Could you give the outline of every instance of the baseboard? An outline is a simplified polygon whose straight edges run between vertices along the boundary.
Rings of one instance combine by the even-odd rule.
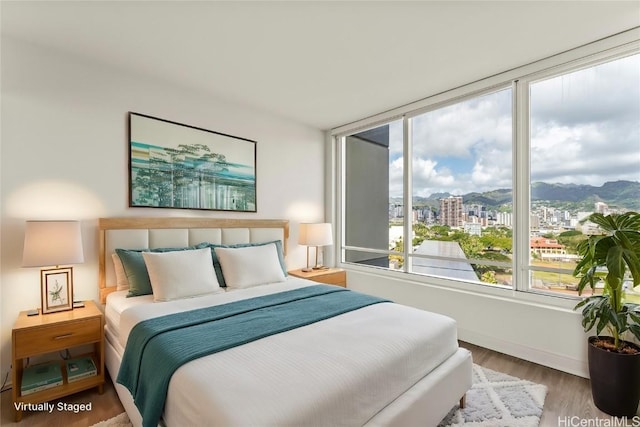
[[[518,344],[495,337],[464,329],[458,329],[458,338],[463,341],[525,360],[544,366],[562,371],[567,373],[585,378],[589,378],[587,362],[573,358]]]

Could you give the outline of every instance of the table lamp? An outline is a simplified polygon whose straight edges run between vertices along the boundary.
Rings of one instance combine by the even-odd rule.
[[[301,270],[307,272],[317,269],[321,269],[325,267],[318,262],[318,257],[319,247],[333,244],[331,223],[301,223],[299,231],[299,244],[307,246],[307,266]],[[314,267],[310,269],[309,262],[309,246],[315,246],[316,250],[316,258]]]
[[[41,269],[41,297],[43,314],[73,309],[73,272],[72,267],[59,268],[63,265],[75,264],[84,262],[80,221],[59,221],[26,221],[22,267],[56,267]],[[38,309],[28,311],[28,315],[38,315]]]

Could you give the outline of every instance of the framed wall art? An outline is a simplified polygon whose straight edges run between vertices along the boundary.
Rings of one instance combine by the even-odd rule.
[[[43,314],[73,309],[73,294],[72,271],[72,267],[65,268],[45,269],[41,270],[41,308]]]
[[[216,132],[136,113],[129,112],[129,171],[130,207],[152,207],[215,210],[246,212],[256,212],[256,141]]]

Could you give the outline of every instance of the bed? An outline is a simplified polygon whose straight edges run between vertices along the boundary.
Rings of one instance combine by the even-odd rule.
[[[291,298],[290,304],[309,303],[323,312],[333,310],[337,300],[363,299],[353,306],[328,318],[304,320],[312,310],[300,306],[294,317],[288,305],[281,310],[297,325],[192,359],[176,368],[167,378],[166,395],[161,396],[159,425],[316,426],[437,425],[457,402],[462,405],[472,380],[472,362],[470,352],[457,346],[455,321],[447,317],[377,299],[341,288],[287,276],[283,258],[286,254],[289,226],[287,220],[254,220],[191,218],[101,218],[99,222],[99,284],[101,301],[105,306],[106,366],[125,409],[134,426],[143,425],[142,411],[135,405],[131,386],[118,383],[121,366],[137,365],[126,361],[150,359],[148,372],[157,368],[159,356],[149,350],[144,358],[131,351],[141,325],[181,316],[200,319],[205,315],[218,316],[219,310],[249,304],[266,304],[258,310],[270,310],[272,299]],[[216,268],[224,269],[218,283],[227,280],[227,286],[214,291],[173,295],[176,289],[161,284],[168,265],[192,257],[202,260],[203,253],[220,255]],[[126,297],[131,291],[120,284],[121,266],[117,265],[128,250],[168,248],[168,252],[144,253],[155,293]],[[193,344],[172,346],[176,348],[197,348],[205,340],[193,338]],[[267,278],[265,283],[256,283],[256,275]],[[248,259],[258,264],[244,269]],[[144,425],[149,425],[150,416],[145,415]],[[185,340],[188,334],[179,332],[180,339]],[[177,248],[190,250],[179,253]]]

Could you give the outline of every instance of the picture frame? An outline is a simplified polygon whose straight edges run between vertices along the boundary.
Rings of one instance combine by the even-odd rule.
[[[256,191],[256,141],[129,111],[129,206],[245,212],[257,212]]]
[[[41,310],[42,314],[64,311],[73,309],[73,272],[72,267],[45,269],[41,270]]]

